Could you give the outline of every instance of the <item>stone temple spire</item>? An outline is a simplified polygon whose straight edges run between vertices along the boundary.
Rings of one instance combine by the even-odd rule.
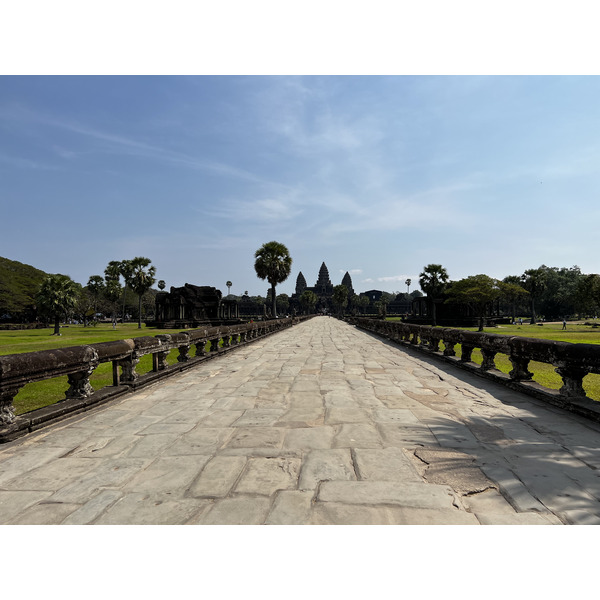
[[[320,269],[318,278],[317,282],[315,286],[317,293],[331,293],[333,288],[332,284],[330,280],[328,270],[324,262],[323,262]]]
[[[351,277],[350,278],[349,272],[346,272],[342,280],[341,284],[346,286],[348,290],[349,296],[349,297],[355,294],[353,289]]]
[[[296,286],[295,293],[299,296],[304,292],[307,287],[307,284],[305,278],[302,273],[303,272],[300,272],[297,278],[296,282]]]

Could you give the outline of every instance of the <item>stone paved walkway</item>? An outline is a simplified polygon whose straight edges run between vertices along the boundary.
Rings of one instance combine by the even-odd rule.
[[[593,524],[600,522],[600,427],[494,384],[382,341],[333,318],[318,317],[94,410],[0,447],[0,524]]]

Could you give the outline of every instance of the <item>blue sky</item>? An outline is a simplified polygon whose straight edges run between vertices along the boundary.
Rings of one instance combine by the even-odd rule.
[[[292,275],[277,291],[292,294],[299,270],[312,286],[325,260],[334,286],[349,270],[356,290],[405,291],[404,279],[412,278],[414,288],[424,264],[442,263],[453,280],[482,272],[500,278],[539,266],[580,266],[584,272],[599,272],[597,227],[600,215],[600,78],[591,76],[371,76],[0,76],[0,203],[2,218],[0,255],[52,272],[65,273],[84,285],[91,274],[102,274],[108,261],[147,255],[169,287],[189,283],[215,286],[224,291],[227,279],[233,282],[232,293],[265,294],[268,286],[253,273],[253,254],[265,242],[276,240],[286,244],[293,258]]]

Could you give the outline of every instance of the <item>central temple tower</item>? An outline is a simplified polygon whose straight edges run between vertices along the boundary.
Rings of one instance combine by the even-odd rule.
[[[328,296],[333,294],[333,286],[330,280],[328,270],[324,262],[323,262],[319,271],[318,279],[316,284],[314,290],[317,295],[324,296]]]

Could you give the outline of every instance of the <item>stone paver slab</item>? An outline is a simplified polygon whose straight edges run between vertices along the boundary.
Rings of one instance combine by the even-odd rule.
[[[273,506],[266,521],[267,525],[302,525],[309,523],[311,512],[313,495],[313,491],[289,490],[284,490],[277,493]]]
[[[244,496],[237,496],[216,501],[210,511],[190,521],[190,523],[212,525],[248,525],[263,524],[267,518],[270,508],[270,500],[266,497]]]
[[[189,496],[200,498],[213,498],[226,496],[238,479],[246,464],[247,460],[245,456],[216,456],[207,463],[199,476],[190,487],[188,493]]]
[[[235,493],[265,495],[269,496],[280,490],[297,488],[301,459],[282,457],[265,457],[263,458],[249,458],[246,469],[234,489]]]
[[[423,480],[408,457],[404,453],[401,449],[389,447],[384,449],[368,449],[358,448],[354,450],[354,455],[356,463],[357,471],[361,480],[402,481],[417,483],[423,483]]]
[[[415,483],[375,481],[326,481],[321,484],[317,500],[325,502],[339,502],[349,504],[361,504],[368,505],[391,504],[419,508],[448,509],[453,506],[454,496],[451,489],[445,486],[422,483]]]
[[[301,449],[305,450],[316,449],[324,449],[331,448],[335,432],[332,427],[322,426],[323,427],[304,428],[288,429],[283,444],[283,449]]]
[[[316,488],[319,483],[323,481],[340,480],[352,480],[356,479],[356,475],[351,455],[349,449],[320,449],[310,451],[303,461],[299,481],[299,489],[304,490],[311,490]]]

